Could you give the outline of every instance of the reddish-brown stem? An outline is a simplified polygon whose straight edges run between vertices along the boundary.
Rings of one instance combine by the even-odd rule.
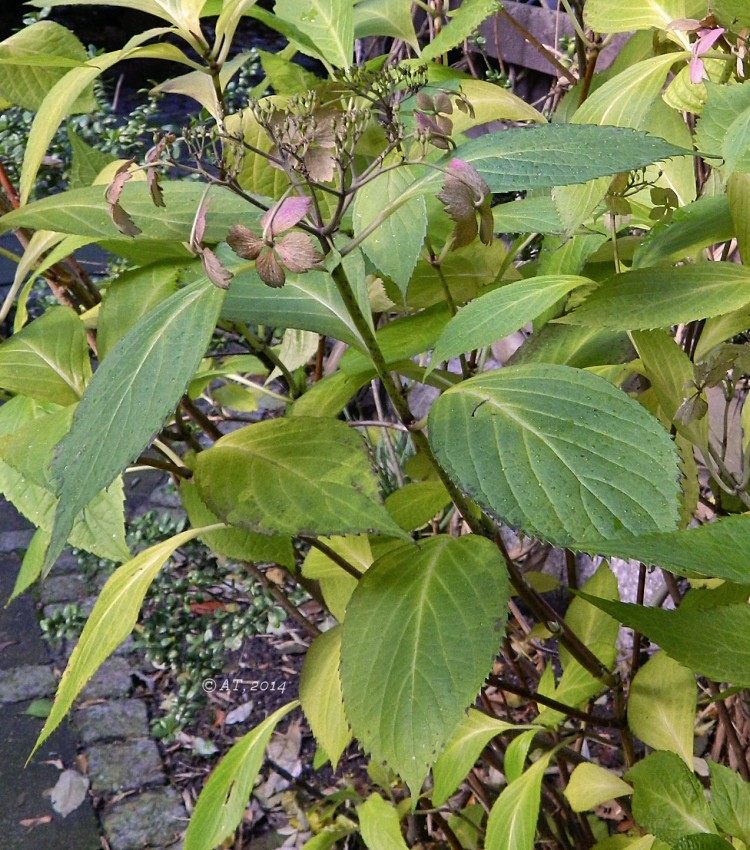
[[[570,717],[604,728],[622,728],[624,721],[620,719],[589,713],[567,705],[552,698],[544,696],[538,693],[533,693],[526,689],[491,674],[487,678],[488,683],[500,690],[515,694],[538,703],[565,714]]]
[[[187,395],[184,395],[180,403],[185,412],[203,429],[206,434],[214,440],[220,439],[223,435],[219,429],[193,402]]]

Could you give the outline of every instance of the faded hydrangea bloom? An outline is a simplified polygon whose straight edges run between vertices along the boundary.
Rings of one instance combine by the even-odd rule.
[[[289,157],[292,167],[303,172],[309,179],[319,182],[328,182],[334,177],[336,162],[336,123],[340,113],[334,107],[317,107],[310,112],[297,115],[285,113],[281,111],[276,112],[269,123],[269,129],[276,144],[271,154],[278,157]]]
[[[492,244],[494,227],[491,206],[492,196],[488,186],[473,166],[455,157],[450,163],[443,188],[436,198],[442,201],[449,216],[456,224],[453,233],[453,249],[469,245],[479,235],[482,242],[487,245]]]
[[[268,286],[282,287],[286,279],[285,268],[293,273],[305,273],[322,257],[315,249],[309,234],[296,231],[277,238],[281,234],[298,224],[310,209],[311,199],[307,197],[290,197],[279,202],[266,212],[261,220],[262,236],[258,235],[243,225],[234,225],[228,234],[227,242],[234,252],[244,259],[255,260],[257,273]]]

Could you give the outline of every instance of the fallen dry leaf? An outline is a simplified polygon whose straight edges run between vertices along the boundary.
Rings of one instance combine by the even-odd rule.
[[[33,828],[40,825],[46,824],[51,822],[53,818],[49,815],[40,817],[24,819],[20,821],[20,825],[27,827]]]
[[[90,780],[75,770],[69,769],[62,772],[56,784],[51,793],[52,808],[64,818],[79,807],[86,798]]]

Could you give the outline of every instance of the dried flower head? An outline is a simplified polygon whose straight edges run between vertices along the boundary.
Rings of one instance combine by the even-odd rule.
[[[442,201],[449,216],[456,224],[453,233],[453,249],[470,244],[479,235],[482,242],[487,245],[492,243],[494,226],[491,205],[492,196],[489,187],[472,165],[455,157],[450,163],[443,188],[436,196]],[[476,219],[479,214],[479,225]]]
[[[258,235],[243,225],[234,225],[228,234],[227,242],[234,252],[243,259],[255,260],[257,273],[268,286],[281,287],[286,281],[285,268],[296,274],[307,272],[322,256],[314,247],[309,234],[297,231],[278,237],[298,224],[309,211],[311,199],[307,197],[288,197],[269,209],[261,219],[262,236]]]
[[[287,162],[289,166],[306,178],[318,182],[329,182],[334,176],[337,157],[337,128],[341,113],[332,106],[321,106],[313,99],[298,97],[290,102],[285,109],[274,109],[269,117],[263,122],[274,145],[272,152],[274,156]]]

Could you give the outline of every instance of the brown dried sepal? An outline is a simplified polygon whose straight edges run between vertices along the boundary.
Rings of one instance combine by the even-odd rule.
[[[239,257],[249,260],[256,260],[266,243],[248,228],[242,225],[235,225],[230,230],[226,240],[228,245]]]
[[[479,235],[483,244],[491,244],[494,234],[494,225],[491,208],[492,196],[488,186],[473,166],[462,160],[455,158],[450,163],[443,188],[436,196],[442,201],[446,212],[456,224],[453,233],[453,250],[468,245]],[[476,219],[479,214],[479,225]]]

